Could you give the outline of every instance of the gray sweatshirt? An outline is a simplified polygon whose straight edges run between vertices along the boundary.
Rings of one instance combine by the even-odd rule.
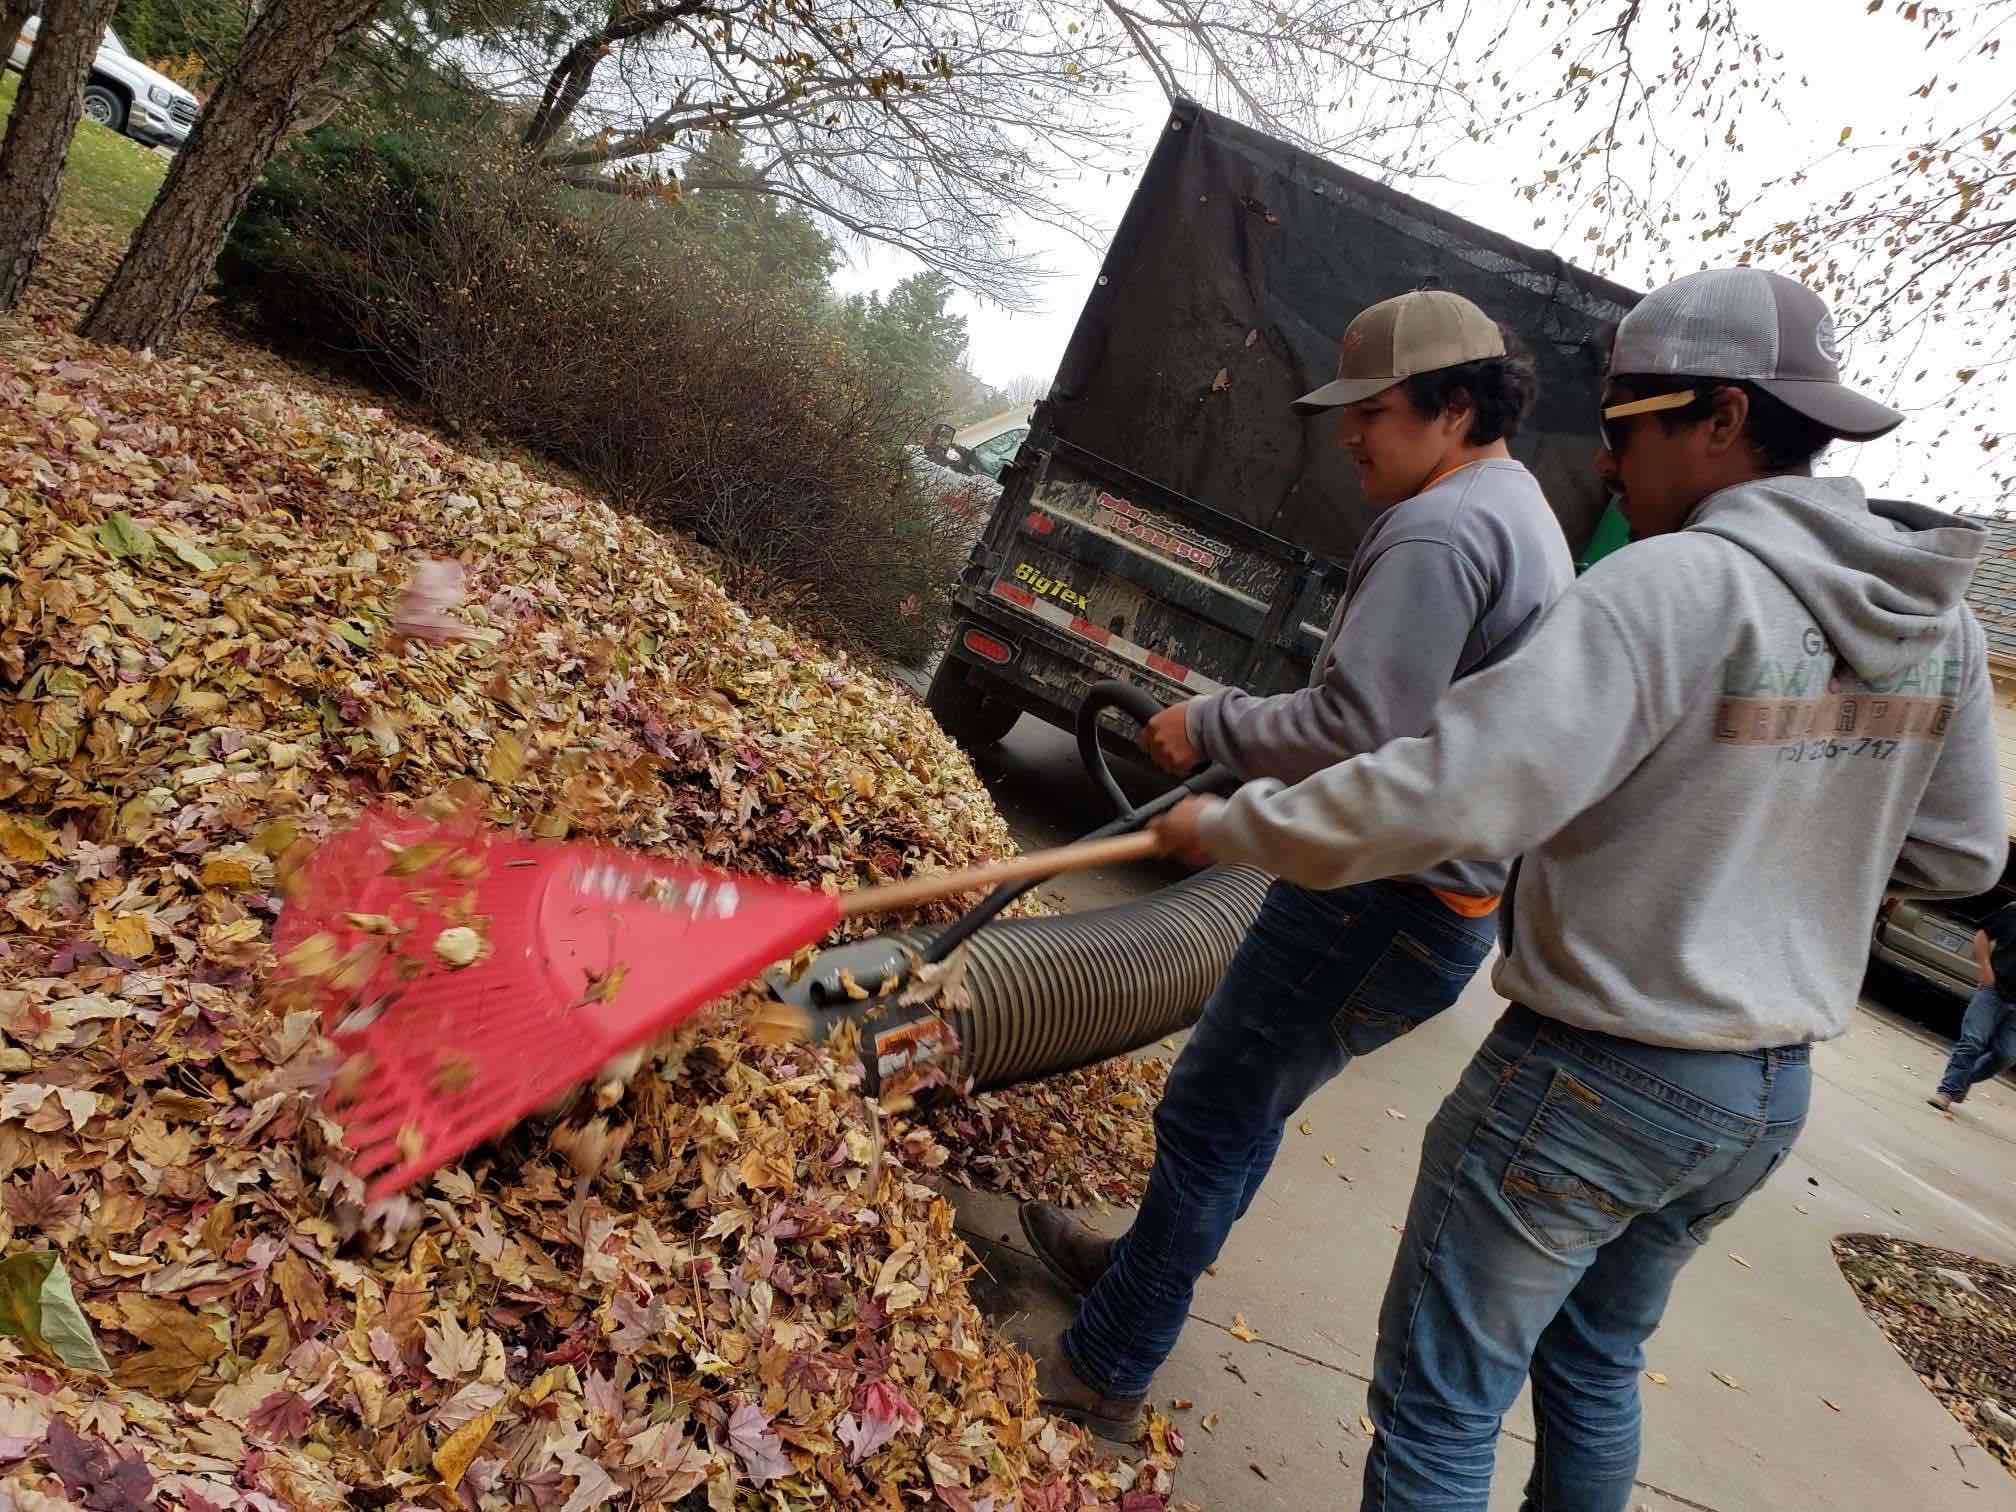
[[[1186,726],[1194,745],[1246,778],[1297,782],[1335,763],[1428,729],[1437,705],[1452,683],[1503,659],[1526,640],[1546,609],[1573,581],[1573,565],[1562,531],[1531,471],[1513,459],[1469,463],[1381,515],[1361,542],[1307,689],[1264,698],[1238,691],[1192,700],[1186,707]],[[1504,891],[1507,864],[1499,857],[1451,858],[1412,874],[1410,879],[1451,892],[1488,896]]]
[[[1980,526],[1913,504],[1868,503],[1852,479],[1779,477],[1713,494],[1679,533],[1634,544],[1600,562],[1560,600],[1519,653],[1451,690],[1430,730],[1286,788],[1272,780],[1247,785],[1203,826],[1214,852],[1316,888],[1424,869],[1455,855],[1521,855],[1493,982],[1501,995],[1570,1024],[1658,1045],[1721,1050],[1764,1048],[1835,1037],[1847,1028],[1882,896],[1973,895],[1996,883],[2007,855],[1983,633],[1961,599],[1986,538]]]

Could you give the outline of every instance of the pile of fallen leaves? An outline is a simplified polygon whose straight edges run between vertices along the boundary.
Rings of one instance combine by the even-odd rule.
[[[1152,1115],[1166,1084],[1170,1063],[1157,1057],[1116,1059],[1022,1086],[951,1101],[929,1110],[926,1123],[942,1140],[947,1157],[944,1173],[966,1185],[1069,1206],[1138,1205],[1143,1195],[1155,1153]]]
[[[2016,1267],[1953,1251],[1880,1235],[1843,1235],[1832,1241],[1835,1257],[1860,1302],[1925,1385],[1985,1448],[2016,1474]]]
[[[823,1053],[754,1046],[729,1012],[682,1040],[597,1116],[625,1133],[584,1162],[556,1131],[526,1125],[394,1202],[367,1208],[316,1098],[329,1070],[314,1014],[265,1004],[281,874],[370,802],[473,789],[493,820],[539,836],[593,838],[817,885],[850,886],[1005,854],[1009,838],[967,764],[915,703],[840,656],[740,610],[661,537],[588,497],[464,453],[348,400],[205,364],[98,351],[45,320],[0,321],[0,1275],[0,1488],[22,1506],[330,1507],[873,1506],[1162,1508],[1167,1460],[1115,1467],[1036,1408],[1027,1359],[995,1342],[971,1304],[948,1210],[919,1177],[945,1154],[927,1132],[881,1121]]]

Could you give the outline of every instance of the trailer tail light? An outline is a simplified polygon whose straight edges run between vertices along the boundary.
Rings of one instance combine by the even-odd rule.
[[[1054,533],[1057,523],[1048,515],[1039,511],[1032,511],[1025,518],[1023,525],[1028,534],[1039,537],[1046,537]]]
[[[1014,652],[1012,647],[1000,640],[977,629],[967,629],[961,639],[965,649],[984,660],[996,665],[1007,665],[1013,658]]]

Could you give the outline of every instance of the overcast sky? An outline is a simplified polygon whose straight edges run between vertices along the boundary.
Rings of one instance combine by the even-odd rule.
[[[1897,132],[1917,102],[1909,97],[1928,74],[1920,29],[1891,14],[1868,16],[1866,0],[1746,0],[1744,19],[1786,54],[1782,118],[1754,113],[1740,152],[1730,148],[1702,167],[1746,185],[1814,163],[1836,145],[1843,126],[1855,126],[1854,155],[1822,167],[1812,180],[1771,209],[1787,219],[1895,154]],[[1053,373],[1104,252],[1033,223],[1020,234],[1024,248],[1038,252],[1054,275],[1036,291],[1040,309],[1019,315],[968,298],[961,301],[970,333],[969,364],[984,380],[1003,385],[1020,375]],[[1532,130],[1482,147],[1460,144],[1437,159],[1438,182],[1400,186],[1474,222],[1587,265],[1582,223],[1534,229],[1535,208],[1513,194],[1513,176],[1542,155],[1539,137]],[[1922,413],[1892,440],[1830,452],[1829,469],[1855,472],[1872,491],[1944,498],[1948,507],[1988,508],[2000,501],[1984,496],[1969,445],[1927,445],[1938,423]],[[1907,354],[1850,346],[1850,364],[1883,372],[1930,369],[1924,383],[1878,381],[1878,395],[1907,408],[1936,403],[1953,389],[1952,370],[1966,360],[1936,335]],[[1056,193],[1110,231],[1124,208],[1132,177],[1059,183]],[[888,286],[918,266],[898,253],[856,250],[837,280],[848,291]],[[1490,63],[1555,80],[1564,66],[1546,53],[1553,38],[1523,26]],[[1136,164],[1145,162],[1165,119],[1162,96],[1146,84],[1126,105],[1137,126]],[[1649,260],[1601,270],[1629,286],[1645,288],[1659,277]],[[1725,241],[1701,248],[1716,264],[1734,261],[1734,247]],[[1641,38],[1641,56],[1662,56],[1670,44]],[[1664,24],[1663,7],[1647,6],[1647,24]]]

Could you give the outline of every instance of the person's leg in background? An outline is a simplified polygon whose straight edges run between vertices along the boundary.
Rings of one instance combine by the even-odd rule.
[[[1175,1066],[1155,1117],[1158,1148],[1141,1209],[1128,1233],[1113,1244],[1060,1348],[1078,1379],[1112,1404],[1140,1396],[1180,1335],[1198,1280],[1255,1196],[1279,1145],[1286,1122],[1306,1098],[1363,1050],[1405,1031],[1454,1002],[1491,948],[1490,921],[1462,920],[1419,889],[1376,883],[1324,894],[1277,883]],[[1023,1226],[1040,1254],[1058,1249],[1064,1216],[1034,1203],[1024,1207]]]
[[[2002,1015],[1994,1036],[1974,1069],[1970,1087],[1999,1076],[2016,1064],[2016,1005],[2005,999],[2001,1001]]]
[[[1674,1206],[1684,1225],[1732,1212],[1797,1131],[1796,1117],[1773,1124],[1762,1110],[1802,1106],[1808,1080],[1802,1052],[1777,1052],[1796,1073],[1767,1058],[1654,1050],[1566,1029],[1514,1007],[1478,1053],[1428,1129],[1416,1189],[1382,1310],[1370,1403],[1377,1435],[1363,1475],[1366,1512],[1481,1512],[1486,1507],[1502,1419],[1533,1370],[1545,1465],[1528,1494],[1535,1512],[1615,1512],[1627,1506],[1637,1455],[1636,1361],[1688,1249],[1625,1244],[1615,1265],[1604,1265],[1608,1249],[1640,1219]],[[1623,1289],[1613,1307],[1598,1294]],[[1647,1059],[1672,1073],[1644,1070]]]
[[[1943,1111],[1952,1105],[1964,1101],[1968,1091],[1979,1079],[1983,1060],[1991,1055],[2008,1010],[1996,989],[1991,985],[1978,988],[1963,1013],[1959,1035],[1949,1056],[1948,1064],[1935,1092],[1926,1100]]]

